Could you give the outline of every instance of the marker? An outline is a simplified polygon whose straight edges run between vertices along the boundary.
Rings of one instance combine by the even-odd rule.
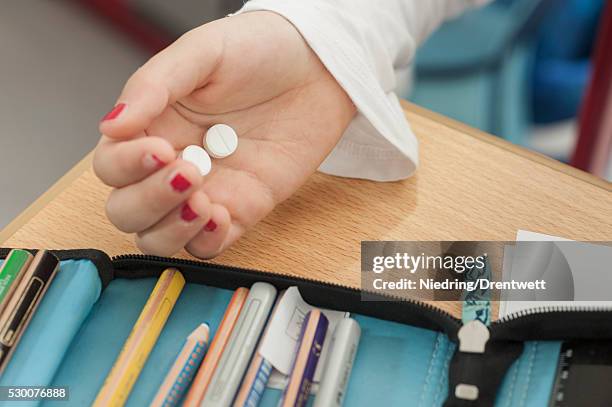
[[[265,326],[276,297],[277,291],[270,283],[257,282],[252,286],[234,329],[217,367],[201,405],[207,407],[214,406],[223,407],[230,406],[236,394],[262,332]]]
[[[335,329],[323,373],[315,399],[313,407],[341,407],[343,403],[357,351],[361,333],[361,329],[355,319],[347,318],[340,321]]]
[[[225,124],[216,124],[208,130],[204,138],[204,147],[211,157],[221,159],[229,156],[236,151],[238,144],[238,138],[236,133],[233,128]]]
[[[213,375],[232,332],[248,295],[249,289],[242,287],[235,291],[230,301],[210,347],[186,397],[183,407],[199,407],[205,395]]]
[[[45,250],[40,250],[33,259],[21,278],[0,317],[0,373],[3,372],[26,328],[55,275],[59,267],[59,260],[52,254]]]
[[[146,361],[158,338],[185,284],[184,277],[177,269],[166,269],[159,278],[128,338],[95,400],[93,405],[100,407],[115,407],[124,405]]]
[[[181,159],[188,161],[195,165],[199,170],[201,175],[204,176],[211,172],[212,164],[211,159],[207,152],[201,147],[196,145],[190,145],[183,150],[181,154]]]
[[[268,323],[261,337],[258,350],[254,354],[249,367],[242,381],[242,384],[233,404],[234,407],[254,407],[259,405],[273,368],[272,364],[261,356],[259,351],[261,347],[263,339],[266,337],[270,324]],[[282,292],[277,298],[270,317],[270,322],[274,317],[279,303],[282,296]]]
[[[32,261],[33,257],[28,251],[16,249],[12,249],[9,253],[0,269],[0,315],[11,297],[23,275]]]
[[[149,407],[171,407],[178,406],[180,401],[191,383],[205,355],[209,339],[209,327],[205,322],[194,330],[188,337],[183,347],[152,402]]]
[[[326,317],[319,310],[315,309],[307,313],[303,324],[297,348],[287,386],[284,391],[281,399],[279,403],[279,407],[300,407],[305,406],[308,400],[312,383],[317,365],[319,360],[326,334],[329,323]]]

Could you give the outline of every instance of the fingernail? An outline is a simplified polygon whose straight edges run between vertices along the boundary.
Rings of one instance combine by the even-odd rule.
[[[127,105],[125,103],[121,103],[119,104],[118,104],[102,118],[101,122],[105,121],[112,120],[118,117]]]
[[[181,214],[181,218],[186,222],[190,222],[198,218],[198,214],[188,205],[190,204],[185,204],[182,208]]]
[[[178,192],[183,192],[191,187],[191,184],[188,179],[187,179],[179,173],[173,177],[170,183],[173,189]]]
[[[166,163],[153,154],[146,154],[143,159],[143,163],[146,169],[158,169],[163,167],[167,164]]]
[[[205,225],[204,229],[205,231],[212,232],[217,229],[217,225],[212,219]]]

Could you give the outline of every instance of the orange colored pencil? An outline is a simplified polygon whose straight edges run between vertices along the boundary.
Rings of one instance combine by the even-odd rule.
[[[240,287],[234,293],[227,308],[203,362],[195,378],[183,404],[184,407],[199,407],[205,395],[216,368],[233,330],[249,292],[249,288]]]

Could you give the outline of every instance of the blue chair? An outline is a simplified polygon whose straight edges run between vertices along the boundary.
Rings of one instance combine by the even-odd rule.
[[[556,0],[555,8],[543,21],[538,36],[538,44],[533,75],[533,90],[532,101],[534,122],[540,124],[552,123],[572,118],[577,115],[589,78],[591,70],[591,54],[602,9],[604,4],[604,0]]]
[[[535,50],[534,36],[536,27],[546,7],[552,4],[553,0],[499,0],[486,7],[472,11],[457,19],[444,24],[419,50],[416,57],[415,82],[410,99],[418,104],[483,130],[500,136],[514,143],[522,144],[531,120],[530,107],[530,81]]]

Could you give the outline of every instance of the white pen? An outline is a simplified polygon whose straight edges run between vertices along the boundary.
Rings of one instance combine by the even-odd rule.
[[[347,318],[340,321],[334,331],[331,344],[320,382],[318,391],[314,402],[313,407],[338,407],[342,406],[348,385],[360,338],[361,330],[358,324],[354,319]]]
[[[233,407],[258,407],[273,369],[272,364],[263,358],[259,352],[262,346],[262,342],[266,336],[270,326],[270,322],[267,324],[259,343],[259,349],[255,351],[252,359],[243,379],[239,390],[233,403]],[[283,296],[284,290],[277,297],[269,319],[269,322],[273,320],[278,309],[278,305]]]
[[[223,407],[230,406],[235,397],[247,368],[268,318],[275,301],[277,290],[271,285],[267,283],[257,282],[251,288],[241,312],[217,367],[200,407]]]

